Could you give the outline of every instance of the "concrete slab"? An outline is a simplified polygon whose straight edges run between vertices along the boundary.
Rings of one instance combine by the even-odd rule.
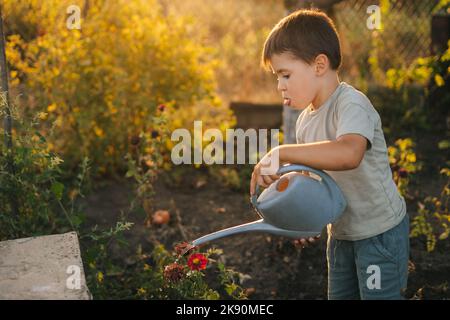
[[[0,299],[18,299],[25,300],[38,299],[77,300],[93,299],[86,285],[85,277],[78,239],[76,231],[62,234],[34,237],[0,242]]]

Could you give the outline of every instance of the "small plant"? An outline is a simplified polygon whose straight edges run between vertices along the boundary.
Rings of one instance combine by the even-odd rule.
[[[33,116],[31,120],[27,120],[19,115],[15,108],[11,107],[15,126],[13,130],[13,148],[15,173],[11,173],[7,169],[6,157],[0,156],[0,240],[13,239],[22,237],[42,235],[57,232],[66,232],[70,230],[78,231],[84,218],[83,213],[78,211],[74,204],[75,199],[79,196],[83,196],[83,184],[88,179],[89,165],[89,159],[85,158],[80,165],[81,171],[77,176],[74,183],[67,180],[61,167],[63,160],[55,153],[50,150],[47,138],[42,135],[39,129],[40,123],[46,119],[46,115],[41,112]],[[17,199],[18,212],[14,213],[12,209],[11,198]],[[11,152],[2,143],[0,154]]]
[[[136,196],[131,205],[130,212],[137,204],[143,208],[150,220],[155,220],[152,216],[154,209],[153,201],[154,191],[153,186],[158,174],[158,170],[163,167],[165,147],[163,137],[169,136],[169,132],[167,126],[167,120],[164,114],[167,105],[161,104],[156,109],[155,113],[149,122],[145,131],[130,137],[130,151],[126,154],[125,158],[127,162],[128,170],[125,176],[128,178],[133,178],[137,185],[136,192]],[[162,223],[168,221],[168,218],[160,214],[156,219]]]
[[[408,66],[401,68],[391,68],[386,73],[386,83],[388,87],[403,93],[403,97],[408,95],[407,88],[415,85],[423,89],[423,95],[426,99],[425,108],[421,107],[419,112],[414,116],[412,115],[413,109],[406,111],[405,118],[409,117],[412,120],[418,116],[426,116],[427,123],[434,123],[434,127],[445,126],[445,121],[448,111],[448,106],[450,99],[449,90],[450,60],[450,41],[448,41],[446,51],[441,54],[427,57],[419,57]],[[413,99],[406,99],[412,104],[416,104]]]
[[[116,242],[123,246],[129,245],[124,237],[124,232],[130,229],[133,224],[122,219],[122,221],[118,221],[115,226],[107,230],[100,230],[96,227],[86,230],[80,236],[80,243],[83,261],[86,267],[86,277],[87,285],[95,299],[105,299],[117,297],[121,297],[124,293],[116,277],[123,274],[123,267],[112,259],[111,249],[111,245]],[[114,287],[114,291],[110,290]]]
[[[418,215],[412,219],[411,237],[425,236],[426,240],[426,247],[428,252],[434,251],[437,239],[444,240],[448,238],[450,233],[450,214],[449,209],[450,187],[450,168],[444,168],[439,172],[447,178],[447,181],[439,197],[429,196],[425,198],[423,202],[418,202]]]
[[[408,192],[408,187],[411,180],[412,173],[415,173],[421,169],[422,165],[421,163],[417,162],[416,155],[413,150],[414,144],[410,138],[396,140],[394,147],[389,145],[388,150],[389,160],[393,174],[393,178],[401,194],[406,197],[411,199],[412,197]]]
[[[193,248],[191,253],[185,257],[180,255],[186,246],[186,243],[176,244],[174,252],[171,253],[166,250],[163,245],[156,245],[151,255],[145,255],[139,252],[140,261],[137,265],[138,271],[141,267],[139,278],[139,288],[136,289],[136,297],[143,299],[199,299],[214,300],[223,298],[244,299],[246,298],[244,291],[237,282],[242,275],[234,270],[226,268],[220,260],[220,256],[224,253],[219,249],[210,249],[206,252],[200,252],[197,248]]]

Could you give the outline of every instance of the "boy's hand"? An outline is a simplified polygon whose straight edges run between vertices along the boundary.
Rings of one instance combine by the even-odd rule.
[[[271,150],[256,164],[253,170],[251,178],[250,187],[250,195],[254,195],[256,191],[256,186],[257,184],[265,188],[266,188],[275,181],[281,177],[276,174],[262,174],[260,169],[273,165],[272,161],[274,160],[274,154],[278,157],[278,153],[273,153]],[[276,167],[278,170],[278,162]]]
[[[295,247],[299,248],[303,248],[307,247],[311,244],[314,244],[320,237],[320,235],[317,236],[308,238],[303,238],[294,240],[293,242],[295,246]]]

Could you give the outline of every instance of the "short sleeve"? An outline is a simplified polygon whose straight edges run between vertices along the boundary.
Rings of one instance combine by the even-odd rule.
[[[365,108],[360,105],[352,103],[350,103],[340,107],[338,113],[337,129],[336,134],[336,138],[346,134],[358,134],[365,137],[369,142],[366,150],[370,149],[373,144],[374,133],[375,129],[375,124],[369,113]]]
[[[303,109],[301,113],[299,115],[296,121],[295,128],[295,135],[296,143],[299,144],[303,144],[304,142],[301,136],[301,132],[302,128],[301,126],[305,109]]]

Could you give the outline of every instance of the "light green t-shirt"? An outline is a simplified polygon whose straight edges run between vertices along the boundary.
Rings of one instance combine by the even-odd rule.
[[[368,147],[359,166],[355,169],[343,171],[326,171],[337,183],[341,189],[347,201],[347,206],[342,216],[333,224],[328,226],[328,230],[336,239],[347,240],[360,240],[377,235],[392,228],[401,222],[406,213],[406,204],[404,199],[400,194],[393,180],[388,158],[388,152],[382,129],[380,117],[365,94],[342,81],[334,92],[318,110],[313,110],[310,106],[304,109],[298,118],[296,124],[296,139],[299,144],[330,140],[335,140],[340,136],[347,134],[358,134],[364,136],[368,141]]]

